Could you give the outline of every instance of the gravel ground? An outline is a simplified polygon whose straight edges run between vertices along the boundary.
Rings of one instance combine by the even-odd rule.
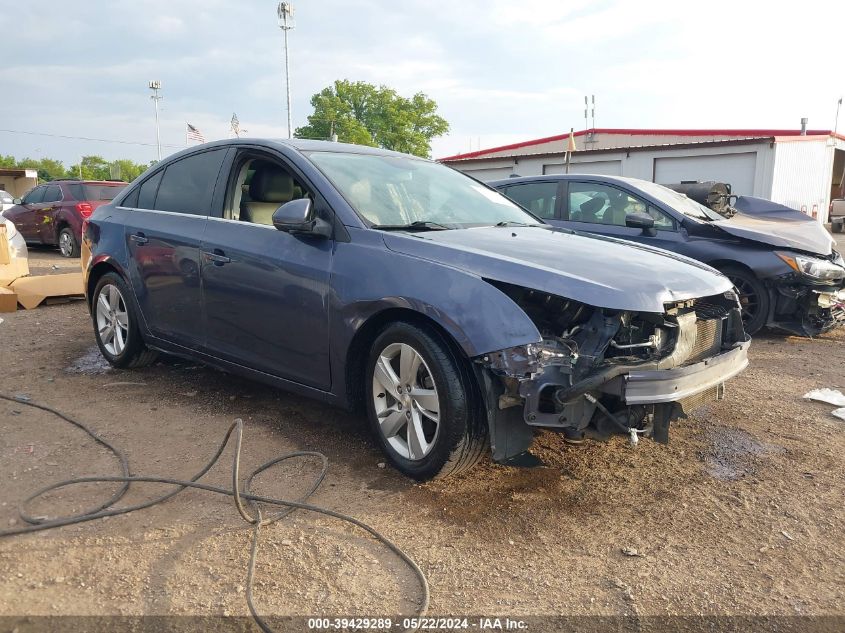
[[[29,396],[87,422],[128,453],[133,472],[186,478],[212,455],[234,418],[246,421],[243,473],[280,453],[296,450],[322,450],[331,460],[329,475],[313,502],[353,515],[382,531],[410,554],[427,574],[432,590],[430,614],[607,615],[842,615],[845,592],[844,423],[829,414],[834,407],[802,400],[802,394],[818,386],[845,389],[845,330],[810,340],[766,334],[754,340],[749,369],[729,384],[727,398],[674,426],[668,447],[645,440],[633,449],[624,438],[572,448],[553,433],[540,433],[535,447],[548,466],[530,471],[507,468],[486,461],[464,477],[419,486],[386,467],[363,422],[342,411],[192,364],[170,360],[136,371],[109,370],[97,353],[85,304],[75,302],[2,315],[0,391]],[[189,490],[169,502],[133,515],[0,541],[0,615],[215,614],[247,615],[244,589],[250,534],[228,499]],[[261,613],[377,615],[414,612],[420,594],[414,578],[395,556],[355,529],[326,518],[299,512],[264,531],[257,572],[256,601]],[[45,413],[3,401],[0,443],[0,529],[18,524],[16,504],[30,492],[57,479],[88,474],[117,474],[116,462],[77,430]],[[301,461],[278,467],[259,478],[258,491],[295,498],[318,470],[313,462]],[[55,496],[32,509],[45,515],[77,511],[104,497],[103,489],[82,488]],[[33,249],[30,255],[34,273],[78,265],[49,251]],[[227,485],[231,449],[207,480]],[[132,487],[127,503],[162,492],[162,486]]]

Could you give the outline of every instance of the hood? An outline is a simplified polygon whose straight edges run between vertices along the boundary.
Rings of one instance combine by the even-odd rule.
[[[616,239],[539,226],[535,227],[490,227],[414,233],[384,233],[385,245],[393,251],[441,263],[464,270],[477,276],[546,292],[594,306],[620,310],[663,313],[665,303],[719,294],[732,289],[731,282],[712,268],[694,260],[661,250]]]
[[[778,247],[802,251],[827,257],[831,254],[834,242],[827,230],[817,221],[801,212],[770,201],[751,197],[739,197],[734,206],[738,212],[729,219],[716,221],[709,223],[734,236]]]

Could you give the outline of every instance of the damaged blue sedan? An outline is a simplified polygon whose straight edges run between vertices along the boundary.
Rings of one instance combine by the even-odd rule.
[[[549,226],[495,191],[447,167],[422,159],[377,149],[325,142],[231,139],[184,150],[155,165],[107,205],[99,207],[85,225],[83,246],[86,293],[96,339],[102,353],[115,367],[142,367],[160,351],[181,356],[364,413],[379,444],[398,471],[420,480],[464,471],[489,450],[499,463],[530,465],[538,462],[529,451],[535,426],[556,429],[571,440],[604,439],[615,433],[667,442],[669,423],[701,405],[723,397],[725,382],[746,367],[749,342],[732,282],[706,265],[658,249]]]

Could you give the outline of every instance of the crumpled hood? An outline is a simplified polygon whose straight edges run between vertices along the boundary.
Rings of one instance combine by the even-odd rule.
[[[599,307],[622,310],[663,313],[665,303],[719,294],[732,289],[731,282],[715,270],[699,262],[676,254],[642,245],[606,237],[571,232],[547,227],[491,227],[411,233],[384,233],[385,244],[391,250],[428,260],[440,262],[485,278],[543,291]]]
[[[711,224],[734,236],[774,246],[808,252],[827,257],[831,254],[834,241],[825,228],[817,221],[799,211],[762,199],[747,197],[739,197],[734,205],[738,212],[729,219],[715,221]]]

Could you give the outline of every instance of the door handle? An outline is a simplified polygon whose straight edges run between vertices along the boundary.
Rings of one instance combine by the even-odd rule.
[[[134,242],[139,246],[147,244],[149,241],[143,233],[139,232],[130,236],[130,239]]]
[[[213,251],[203,251],[203,254],[206,260],[212,263],[217,266],[221,266],[231,262],[231,258],[227,257],[220,248]]]

